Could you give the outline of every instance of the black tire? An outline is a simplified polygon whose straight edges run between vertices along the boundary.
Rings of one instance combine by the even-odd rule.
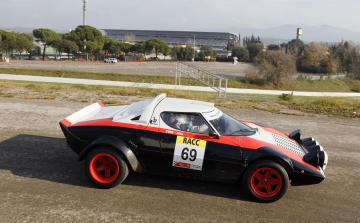
[[[268,160],[261,160],[254,163],[247,167],[244,173],[242,180],[243,186],[249,196],[259,202],[273,202],[283,197],[286,192],[288,188],[289,182],[289,178],[286,170],[281,165],[274,161]]]
[[[129,168],[126,162],[122,156],[119,152],[112,148],[102,147],[98,147],[91,150],[87,155],[85,161],[85,172],[90,181],[97,187],[102,189],[106,189],[114,187],[123,182],[127,177],[129,173]]]

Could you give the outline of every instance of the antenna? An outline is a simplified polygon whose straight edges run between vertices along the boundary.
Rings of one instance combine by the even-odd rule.
[[[83,24],[85,27],[87,20],[86,22],[87,7],[88,0],[83,0]]]

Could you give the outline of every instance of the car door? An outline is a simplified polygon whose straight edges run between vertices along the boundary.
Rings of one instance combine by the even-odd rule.
[[[185,175],[188,177],[203,177],[211,175],[212,169],[212,161],[205,158],[207,158],[206,154],[209,147],[209,140],[213,138],[209,137],[209,132],[213,130],[204,119],[201,114],[195,113],[162,112],[159,117],[160,125],[160,142],[161,150],[164,155],[164,161],[167,171],[173,174],[180,175]]]
[[[230,181],[238,179],[241,172],[242,167],[239,161],[241,158],[241,151],[236,145],[238,141],[235,137],[221,136],[209,134],[215,132],[202,115],[198,113],[188,113],[162,112],[159,118],[160,146],[164,155],[165,169],[172,174],[190,177],[215,180],[228,180]]]

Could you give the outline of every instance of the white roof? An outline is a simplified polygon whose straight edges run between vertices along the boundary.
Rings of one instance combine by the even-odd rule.
[[[183,112],[190,112],[197,113],[210,112],[214,110],[214,105],[215,104],[206,102],[193,100],[174,98],[164,98],[159,104],[156,108],[156,110],[162,112],[162,111]]]
[[[146,100],[142,102],[138,102],[134,104],[129,106],[129,108],[134,107],[134,105],[138,105],[135,110],[141,113],[140,119],[136,121],[144,124],[148,124],[153,116],[157,117],[160,113],[165,111],[174,112],[202,113],[205,117],[210,120],[222,114],[221,111],[214,107],[214,103],[210,103],[201,101],[184,99],[174,98],[168,98],[166,94],[161,94],[154,98]],[[139,108],[140,105],[143,109]]]

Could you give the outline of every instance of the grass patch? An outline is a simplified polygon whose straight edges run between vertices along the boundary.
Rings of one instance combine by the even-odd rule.
[[[288,89],[290,90],[301,91],[307,91],[328,92],[352,92],[356,91],[359,92],[360,90],[360,81],[358,80],[354,80],[346,78],[342,78],[340,79],[308,80],[300,79],[295,81],[291,84],[292,86]]]
[[[99,80],[120,81],[144,83],[174,84],[174,76],[139,75],[124,74],[112,73],[106,73],[84,72],[76,71],[54,70],[32,69],[4,68],[0,68],[0,73],[41,76],[74,78],[89,79]],[[302,79],[293,81],[290,86],[281,87],[281,90],[298,91],[330,92],[360,92],[360,81],[345,78],[343,79],[308,80]],[[243,80],[234,78],[236,79],[229,79],[228,83],[228,87],[235,88],[260,89],[267,89],[272,90],[276,88],[270,84],[255,84],[247,83]],[[181,82],[182,85],[187,85],[198,86],[202,85],[199,82],[187,77],[182,77]]]
[[[308,112],[320,114],[330,114],[339,116],[350,117],[360,117],[360,99],[350,98],[333,98],[325,97],[323,98],[313,98],[301,99],[295,100],[287,104],[288,107],[294,109],[303,111]]]
[[[228,94],[227,98],[217,97],[217,93],[168,90],[163,90],[143,88],[112,87],[108,86],[73,85],[71,84],[37,83],[33,83],[18,81],[0,81],[0,96],[5,97],[12,97],[30,99],[44,99],[65,101],[88,102],[93,102],[97,100],[102,100],[109,104],[123,104],[128,102],[127,100],[132,97],[153,97],[161,93],[166,93],[171,97],[175,97],[199,100],[213,102],[218,106],[225,107],[231,109],[246,108],[263,110],[277,113],[285,109],[296,110],[310,113],[332,115],[347,117],[355,117],[360,118],[360,98],[341,98],[319,97],[306,97],[292,96],[290,100],[285,100],[278,96],[274,95],[248,95]]]

